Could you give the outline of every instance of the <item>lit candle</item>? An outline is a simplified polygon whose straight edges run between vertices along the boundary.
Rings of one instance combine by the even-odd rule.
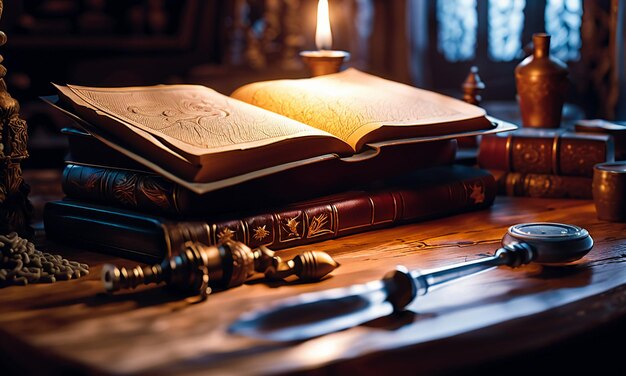
[[[330,24],[330,20],[329,9],[327,0],[319,0],[318,3],[316,32],[315,37],[316,47],[320,50],[331,50],[332,46],[332,33]]]
[[[303,60],[309,67],[313,76],[319,76],[338,72],[341,68],[343,62],[349,59],[350,54],[345,51],[332,50],[332,33],[330,23],[328,0],[318,0],[317,21],[315,39],[317,51],[302,51],[300,54]]]

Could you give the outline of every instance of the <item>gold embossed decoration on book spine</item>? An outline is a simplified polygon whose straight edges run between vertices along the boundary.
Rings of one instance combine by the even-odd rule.
[[[27,144],[27,123],[19,117],[19,104],[8,92],[4,79],[7,69],[1,64],[4,57],[0,56],[0,233],[16,232],[23,237],[29,237],[33,236],[33,230],[30,226],[33,208],[27,197],[30,189],[22,179],[21,161],[28,157]],[[0,46],[4,45],[7,40],[6,34],[0,30]],[[0,0],[0,18],[2,17],[3,5],[3,0]]]

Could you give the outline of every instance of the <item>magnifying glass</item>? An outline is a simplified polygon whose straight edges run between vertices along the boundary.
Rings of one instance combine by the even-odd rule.
[[[434,288],[450,282],[501,266],[517,267],[532,262],[543,264],[562,264],[576,261],[588,253],[593,247],[593,241],[588,231],[578,226],[558,223],[537,222],[519,224],[509,227],[502,240],[502,246],[492,256],[436,269],[409,271],[401,266],[386,274],[383,279],[345,287],[299,295],[242,315],[230,328],[231,332],[280,341],[289,341],[306,339],[348,328],[392,312],[404,310],[417,296],[424,295]]]
[[[395,310],[401,310],[419,295],[423,295],[433,288],[463,277],[504,265],[511,267],[516,267],[533,262],[541,264],[561,264],[568,263],[578,260],[588,253],[593,247],[593,240],[588,231],[575,225],[558,223],[541,222],[512,225],[502,239],[502,247],[496,251],[493,256],[436,269],[420,272],[419,270],[409,271],[401,267],[389,273],[383,278],[388,292],[387,300],[392,304]]]
[[[534,223],[527,223],[515,225],[510,227],[502,240],[503,247],[510,246],[515,243],[526,243],[532,248],[533,256],[532,261],[543,264],[552,264],[567,263],[575,261],[581,258],[589,252],[593,246],[593,240],[586,229],[576,226],[567,224],[543,222],[538,222]]]

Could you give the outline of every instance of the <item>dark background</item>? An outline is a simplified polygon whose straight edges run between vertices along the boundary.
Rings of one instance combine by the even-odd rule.
[[[200,83],[227,94],[244,83],[266,79],[306,77],[308,73],[298,57],[298,51],[314,48],[316,1],[312,0],[224,0],[12,0],[6,3],[0,29],[7,33],[10,41],[1,49],[9,72],[6,78],[10,92],[22,104],[22,117],[28,120],[31,156],[24,164],[25,168],[44,167],[61,168],[67,145],[59,130],[69,122],[40,102],[38,96],[54,94],[50,82],[98,86],[150,85],[164,83]],[[478,19],[476,57],[470,61],[448,62],[437,48],[436,0],[359,1],[355,0],[330,1],[334,48],[351,51],[350,65],[392,79],[460,97],[460,87],[473,64],[479,67],[481,77],[487,86],[483,93],[483,105],[493,115],[512,121],[519,121],[513,70],[529,50],[532,33],[544,31],[544,0],[526,2],[522,40],[524,48],[518,59],[507,62],[492,62],[487,55],[487,0],[477,0]],[[583,17],[581,59],[569,63],[571,82],[564,122],[583,117],[619,119],[621,106],[622,43],[624,5],[609,0],[583,1]]]

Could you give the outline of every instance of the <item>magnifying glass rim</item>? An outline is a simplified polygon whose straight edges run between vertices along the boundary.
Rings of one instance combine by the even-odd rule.
[[[509,227],[508,232],[511,236],[521,239],[548,241],[570,241],[584,238],[589,236],[588,230],[575,225],[552,222],[530,222],[528,223],[523,223],[514,225]],[[528,234],[519,230],[522,227],[534,226],[536,225],[549,226],[570,228],[574,230],[574,232],[565,234]]]

